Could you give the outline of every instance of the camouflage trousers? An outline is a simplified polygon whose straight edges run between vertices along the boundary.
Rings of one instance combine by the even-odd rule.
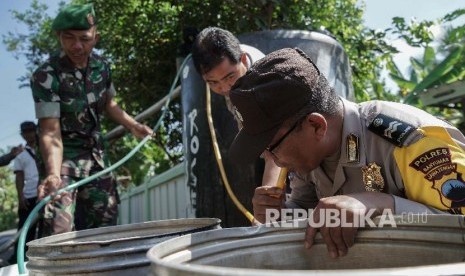
[[[114,179],[111,175],[105,175],[79,187],[77,190],[62,193],[60,199],[47,203],[44,209],[43,220],[43,235],[47,236],[62,233],[106,226],[116,225],[118,213],[118,196]],[[68,176],[62,176],[62,180],[63,188],[82,179]]]

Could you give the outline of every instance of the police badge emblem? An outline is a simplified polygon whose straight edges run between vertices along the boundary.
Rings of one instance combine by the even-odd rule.
[[[381,167],[374,162],[370,163],[366,166],[362,167],[362,176],[366,191],[375,192],[379,192],[383,190],[385,185],[384,180],[381,173]]]

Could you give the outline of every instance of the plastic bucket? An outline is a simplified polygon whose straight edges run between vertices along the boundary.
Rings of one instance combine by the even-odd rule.
[[[28,243],[29,248],[26,254],[29,260],[26,266],[30,275],[80,275],[87,274],[110,275],[147,275],[150,262],[146,256],[147,250],[157,243],[182,235],[201,231],[220,228],[220,220],[213,218],[197,218],[195,219],[183,219],[165,220],[98,228],[55,235],[32,241]]]
[[[454,215],[418,215],[418,217],[395,217],[395,225],[359,229],[355,243],[346,256],[335,259],[329,257],[324,243],[318,232],[313,247],[308,250],[304,248],[304,237],[306,221],[294,227],[271,227],[267,226],[221,229],[186,235],[159,244],[151,248],[146,256],[152,261],[151,270],[152,275],[303,275],[461,275],[465,274],[465,225],[464,216]]]

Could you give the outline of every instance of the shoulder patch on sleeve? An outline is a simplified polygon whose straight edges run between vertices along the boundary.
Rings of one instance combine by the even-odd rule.
[[[404,146],[404,143],[408,137],[416,128],[412,125],[398,119],[395,119],[389,116],[382,114],[378,114],[373,120],[368,127],[369,130],[375,133],[388,141],[393,144],[399,147]]]

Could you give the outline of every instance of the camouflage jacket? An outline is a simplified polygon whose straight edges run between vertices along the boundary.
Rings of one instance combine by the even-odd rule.
[[[104,168],[102,138],[100,130],[100,120],[106,104],[115,94],[115,90],[111,80],[111,72],[109,64],[101,57],[93,53],[89,58],[88,66],[85,70],[75,68],[63,52],[58,55],[53,56],[33,73],[31,84],[37,118],[59,118],[63,144],[63,153],[62,174],[78,177],[87,177],[91,168],[97,166]]]

